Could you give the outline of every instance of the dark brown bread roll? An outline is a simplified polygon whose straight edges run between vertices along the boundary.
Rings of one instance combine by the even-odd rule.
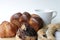
[[[43,20],[37,15],[35,14],[31,16],[29,23],[32,27],[33,28],[37,31],[43,27],[44,23]]]
[[[28,22],[31,16],[28,12],[24,12],[22,16],[19,18],[19,22]]]
[[[12,16],[10,20],[11,22],[12,23],[18,26],[18,27],[22,26],[21,25],[20,26],[21,22],[19,22],[19,18],[23,15],[20,13],[20,12],[13,15]]]
[[[26,15],[29,20],[31,16],[30,14],[31,13],[25,12],[22,14]]]
[[[0,26],[0,36],[1,38],[10,37],[14,37],[15,36],[17,31],[17,27],[11,23],[10,23],[7,21],[3,21],[1,25]]]

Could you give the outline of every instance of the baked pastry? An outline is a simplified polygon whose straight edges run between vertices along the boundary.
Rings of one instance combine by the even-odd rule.
[[[55,23],[57,24],[51,24],[47,25],[48,28],[46,32],[47,36],[47,39],[50,40],[56,40],[55,36],[55,32],[58,31],[60,31],[60,23]]]
[[[56,40],[55,36],[56,38],[55,33],[56,31],[60,31],[60,23],[55,23],[57,24],[50,24],[45,26],[37,32],[38,34],[38,40]]]
[[[38,40],[48,40],[47,37],[46,32],[47,28],[46,27],[48,26],[44,26],[43,28],[38,30],[37,35],[38,33]]]
[[[17,27],[11,23],[7,21],[3,21],[0,26],[0,36],[1,38],[10,37],[14,37],[15,36],[17,31]]]
[[[20,27],[21,25],[20,26],[21,22],[19,22],[19,18],[23,15],[19,12],[11,16],[10,21],[12,23],[16,25],[18,26],[16,27]]]
[[[25,14],[29,20],[31,16],[30,13],[26,12],[23,12],[24,16]]]
[[[23,22],[21,23],[26,22],[27,22],[27,24],[31,16],[28,12],[24,12],[20,18],[19,17],[19,22]]]
[[[37,32],[32,28],[31,28],[29,24],[23,24],[21,28],[18,29],[16,36],[16,40],[37,40]]]
[[[33,28],[37,31],[43,27],[44,23],[42,19],[37,15],[34,14],[34,16],[32,15],[29,21],[29,23],[32,27]]]

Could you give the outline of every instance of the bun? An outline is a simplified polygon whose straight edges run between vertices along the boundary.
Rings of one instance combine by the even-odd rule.
[[[29,20],[31,16],[28,12],[24,12],[22,16],[19,18],[19,22],[28,22],[28,20]]]
[[[19,27],[21,26],[21,24],[20,26],[21,22],[19,22],[19,18],[23,15],[20,13],[20,12],[13,15],[12,16],[10,20],[10,22],[14,24]]]
[[[32,15],[29,21],[29,23],[32,27],[33,28],[37,31],[43,27],[44,22],[43,21],[38,15],[34,14],[35,15]]]
[[[32,16],[27,12],[22,13],[27,16],[28,19]]]
[[[17,27],[16,27],[11,23],[10,23],[7,21],[3,21],[1,25],[0,26],[0,36],[1,38],[10,37],[14,37],[16,33],[17,29]]]

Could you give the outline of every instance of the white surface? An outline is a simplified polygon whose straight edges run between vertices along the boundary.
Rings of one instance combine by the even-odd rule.
[[[60,4],[60,0],[0,0],[0,22],[2,22],[4,20],[9,20],[11,15],[17,12],[21,12],[26,11],[33,12],[34,14],[34,9],[44,9],[42,10],[49,9],[54,10],[58,12],[58,13],[57,17],[53,20],[53,24],[54,23],[60,22]],[[59,20],[57,20],[58,18]]]
[[[56,40],[60,40],[60,32],[56,32]]]
[[[51,22],[54,23],[60,22],[60,0],[0,0],[0,23],[5,20],[9,21],[8,20],[10,19],[11,15],[17,12],[22,12],[27,11],[32,13],[36,13],[34,11],[34,9],[44,9],[42,10],[49,9],[54,10],[58,12],[58,14],[56,18]],[[60,40],[59,38],[58,40]],[[59,34],[59,36],[60,36],[60,35]]]

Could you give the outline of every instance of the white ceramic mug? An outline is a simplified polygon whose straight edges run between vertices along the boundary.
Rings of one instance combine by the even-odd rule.
[[[40,16],[43,20],[46,25],[51,23],[52,19],[56,17],[57,13],[56,11],[48,10],[43,10],[45,11],[41,10],[35,10],[36,14]],[[52,14],[55,13],[55,15]]]

